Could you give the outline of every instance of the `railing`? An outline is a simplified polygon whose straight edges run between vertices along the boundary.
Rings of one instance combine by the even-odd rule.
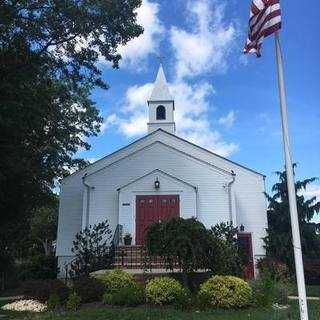
[[[122,244],[123,232],[123,226],[120,224],[118,224],[115,230],[112,241],[111,242],[114,246],[118,246],[118,245]]]
[[[178,264],[174,261],[173,265],[168,268],[168,266],[164,259],[158,256],[150,256],[147,252],[146,247],[139,245],[141,246],[117,246],[115,253],[115,260],[114,265],[116,268],[131,269],[141,269],[147,271],[154,269],[177,269]]]

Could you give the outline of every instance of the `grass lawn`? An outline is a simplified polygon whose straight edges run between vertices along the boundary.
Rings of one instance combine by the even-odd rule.
[[[170,308],[153,308],[149,307],[125,308],[104,308],[94,309],[92,308],[84,309],[74,313],[67,312],[58,314],[50,313],[35,314],[29,313],[8,312],[0,311],[0,314],[6,315],[6,319],[59,320],[144,320],[217,320],[242,320],[246,319],[255,320],[285,320],[289,319],[294,320],[299,320],[298,309],[298,304],[293,302],[289,311],[276,311],[272,309],[255,309],[255,308],[240,310],[232,310],[228,311],[220,310],[207,311],[203,312],[191,311],[190,312],[177,310]],[[309,305],[309,320],[315,320],[320,318],[320,302],[311,302]]]

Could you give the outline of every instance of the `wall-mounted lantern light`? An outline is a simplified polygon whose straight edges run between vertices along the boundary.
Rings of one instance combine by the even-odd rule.
[[[160,181],[159,181],[157,176],[155,182],[154,180],[154,185],[155,189],[159,189],[160,187]]]
[[[240,232],[244,232],[245,228],[243,224],[241,224],[240,227]]]

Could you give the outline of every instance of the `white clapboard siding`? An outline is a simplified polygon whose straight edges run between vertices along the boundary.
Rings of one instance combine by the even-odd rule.
[[[57,253],[61,262],[71,255],[70,250],[74,236],[85,224],[82,217],[86,210],[82,205],[86,202],[85,189],[82,183],[82,177],[86,174],[85,182],[94,188],[90,190],[89,223],[94,224],[107,218],[113,230],[119,222],[118,210],[121,202],[120,195],[124,197],[125,189],[116,190],[128,184],[127,188],[134,197],[134,191],[141,191],[139,184],[148,183],[148,179],[142,180],[135,185],[129,183],[159,169],[173,177],[173,180],[162,178],[168,184],[167,191],[173,190],[175,183],[183,195],[187,195],[187,186],[173,181],[175,178],[197,188],[197,218],[208,227],[222,221],[227,221],[231,219],[228,193],[225,185],[232,181],[231,170],[236,174],[235,182],[232,186],[234,197],[238,225],[243,224],[246,232],[252,232],[253,238],[253,248],[255,256],[264,255],[264,251],[262,239],[265,235],[265,230],[267,226],[266,207],[266,200],[264,194],[264,176],[249,169],[218,156],[161,130],[159,130],[151,134],[72,175],[64,179],[61,188],[61,197],[57,245]],[[188,215],[195,210],[194,198],[196,194],[190,189],[189,196],[185,198],[183,206],[184,214]],[[133,205],[125,215],[131,215],[131,221],[127,222],[126,228],[133,229]],[[150,191],[154,190],[150,185]]]

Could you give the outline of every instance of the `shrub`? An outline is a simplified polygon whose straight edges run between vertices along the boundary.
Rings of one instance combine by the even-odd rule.
[[[73,311],[73,312],[78,310],[81,304],[81,298],[74,292],[73,292],[69,295],[66,306],[68,311]]]
[[[253,303],[258,306],[261,307],[268,307],[272,305],[275,301],[275,283],[271,278],[267,278],[263,277],[265,278],[259,278],[250,282],[250,285],[252,289],[253,295]]]
[[[142,288],[136,281],[132,275],[121,270],[111,270],[94,276],[98,279],[105,285],[106,290],[103,296],[103,302],[107,304],[116,305],[124,305],[133,306],[144,302],[144,293]]]
[[[114,256],[114,251],[110,244],[112,233],[108,221],[106,221],[87,227],[83,230],[77,233],[73,242],[73,246],[71,250],[75,256],[75,260],[71,264],[69,275],[73,278],[78,278],[88,276],[92,272],[103,269],[107,269],[111,267]]]
[[[57,309],[57,308],[60,304],[60,300],[59,296],[55,293],[52,294],[51,293],[47,302],[47,309],[52,311]]]
[[[275,302],[281,305],[288,305],[289,299],[288,301],[288,297],[290,290],[291,286],[286,282],[279,282],[275,284]]]
[[[74,283],[73,288],[76,293],[80,296],[83,303],[102,301],[102,297],[106,289],[105,285],[100,281],[97,279],[93,277],[85,277],[87,278],[83,278],[77,279]]]
[[[252,291],[248,283],[241,279],[233,276],[213,276],[208,280],[200,286],[200,290],[198,294],[198,298],[201,305],[204,306],[219,308],[241,308],[247,306],[251,303],[252,295]]]
[[[61,303],[64,303],[67,298],[69,294],[69,289],[62,281],[58,280],[32,280],[22,283],[22,291],[25,296],[29,298],[38,300],[42,302],[46,302],[51,294],[57,294],[59,298]]]
[[[122,288],[112,293],[106,292],[103,296],[103,302],[109,305],[118,305],[135,306],[144,302],[144,296],[142,287],[139,287],[137,284],[129,283],[128,284],[125,288]]]
[[[146,287],[146,298],[148,302],[159,305],[168,305],[173,304],[178,305],[182,305],[186,303],[189,297],[188,291],[176,280],[172,278],[168,277],[157,277],[149,281]]]
[[[264,258],[259,260],[257,264],[260,273],[260,277],[269,276],[271,276],[272,279],[276,281],[286,281],[289,277],[289,269],[286,264],[283,263],[274,258],[270,257],[266,257]]]
[[[289,293],[292,288],[289,282],[280,282],[282,281],[277,282],[271,278],[266,277],[260,277],[259,279],[251,281],[250,283],[253,293],[253,302],[258,306],[263,307],[270,306],[275,303],[283,305],[288,305],[288,297]]]
[[[307,284],[312,285],[320,285],[320,260],[306,260],[304,263],[304,268],[306,280]]]
[[[245,257],[239,245],[236,235],[238,230],[228,223],[222,223],[217,225],[208,231],[203,224],[195,219],[172,218],[168,220],[157,222],[151,225],[148,229],[146,236],[146,245],[149,256],[160,256],[165,263],[167,269],[171,269],[177,268],[181,269],[185,286],[188,286],[193,292],[196,286],[189,277],[195,271],[202,269],[210,270],[214,274],[230,274],[239,276],[243,274],[245,263]]]
[[[25,263],[20,266],[19,271],[18,278],[23,281],[28,280],[37,280],[56,279],[58,271],[57,261],[57,257],[53,256],[54,255],[47,256],[43,254],[38,254],[31,257],[30,261]]]

